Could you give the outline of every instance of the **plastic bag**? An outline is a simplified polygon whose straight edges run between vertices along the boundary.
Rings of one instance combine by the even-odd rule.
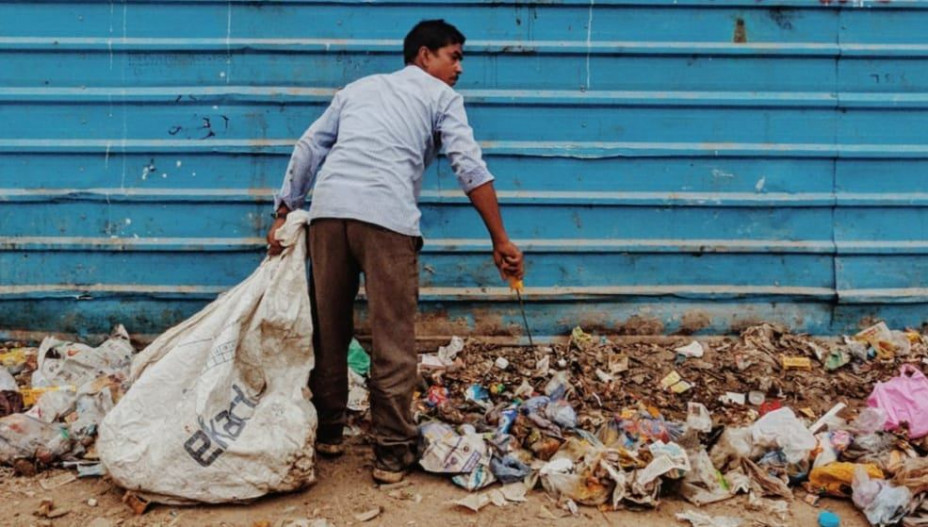
[[[544,388],[544,393],[552,400],[556,400],[565,398],[573,391],[573,387],[569,381],[568,375],[566,371],[558,371],[549,381]]]
[[[696,452],[689,451],[688,455],[692,468],[684,477],[684,481],[681,487],[681,495],[688,501],[698,506],[725,500],[734,496],[735,492],[719,471],[713,466],[708,454],[704,448]]]
[[[526,465],[513,455],[506,455],[501,458],[495,457],[491,459],[490,466],[492,472],[497,479],[505,484],[524,480],[527,476],[531,474],[531,468]]]
[[[820,433],[815,436],[818,443],[817,449],[818,453],[815,457],[813,468],[820,467],[837,461],[840,454],[847,450],[847,449],[853,441],[853,437],[847,430],[835,430],[833,431]]]
[[[873,464],[858,464],[843,462],[835,462],[826,465],[814,468],[810,474],[809,483],[813,491],[839,497],[850,497],[852,493],[852,485],[858,469],[863,471],[868,477],[880,479],[884,478],[884,474],[880,468]]]
[[[928,379],[918,368],[911,364],[905,364],[900,369],[899,376],[893,378],[886,382],[878,382],[867,402],[869,406],[881,409],[886,412],[887,418],[885,430],[894,430],[906,422],[909,432],[909,437],[915,439],[928,435]]]
[[[850,425],[850,429],[860,434],[871,434],[878,431],[884,430],[887,418],[886,412],[879,408],[868,407],[861,410],[857,417]]]
[[[739,466],[741,459],[749,457],[753,448],[752,430],[748,427],[742,428],[726,428],[719,438],[718,442],[714,445],[710,452],[711,461],[714,466],[720,470],[724,470],[730,466],[733,467]]]
[[[252,275],[189,319],[164,333],[136,357],[132,365],[133,387],[102,421],[97,446],[102,461],[112,478],[122,486],[140,491],[152,500],[168,503],[183,503],[192,500],[213,503],[247,500],[272,492],[296,490],[314,482],[314,446],[317,417],[306,386],[313,364],[312,327],[306,270],[306,211],[293,211],[275,235],[285,248],[281,256],[267,257]]]
[[[870,350],[868,345],[864,343],[845,336],[844,341],[846,351],[853,357],[861,361],[867,361],[870,357]]]
[[[605,503],[609,498],[616,484],[610,479],[592,477],[597,465],[576,467],[567,459],[561,458],[545,465],[540,472],[540,479],[545,490],[556,497],[566,497],[582,505],[596,506]],[[574,473],[575,468],[580,468],[581,473]]]
[[[95,348],[84,344],[58,340],[53,337],[46,337],[40,345],[38,355],[38,368],[32,375],[31,384],[33,388],[70,385],[79,386],[100,376],[126,370],[133,357],[134,352],[127,330],[121,325],[117,325],[107,340]]]
[[[712,420],[708,409],[703,404],[699,403],[689,402],[687,406],[688,414],[687,412],[686,424],[689,429],[695,430],[701,432],[709,432],[712,427]]]
[[[911,499],[911,494],[908,488],[894,486],[883,480],[870,478],[867,472],[862,466],[857,466],[853,478],[853,501],[856,506],[863,511],[871,525],[892,525],[901,520],[906,513],[907,507]]]
[[[575,411],[567,401],[563,399],[559,399],[550,402],[545,409],[545,414],[547,418],[563,428],[575,428],[577,424],[577,416]]]
[[[370,357],[364,349],[356,339],[352,338],[349,346],[348,355],[348,364],[351,370],[362,376],[368,376],[370,369]]]
[[[645,486],[655,479],[661,476],[672,479],[678,479],[684,476],[691,468],[688,456],[681,446],[675,443],[665,443],[658,441],[649,445],[648,448],[652,455],[652,460],[646,467],[638,471],[636,480]]]
[[[99,425],[107,414],[114,406],[114,399],[109,387],[105,387],[101,391],[94,393],[82,393],[76,398],[75,407],[76,419],[68,425],[72,436],[78,439],[95,436]]]
[[[796,463],[807,458],[809,454],[817,445],[816,439],[808,429],[795,415],[790,408],[782,408],[766,414],[752,425],[752,436],[755,444],[764,447],[778,447],[782,449],[789,463]]]
[[[34,459],[39,462],[47,465],[71,451],[72,442],[66,428],[61,425],[47,423],[23,414],[13,414],[0,419],[0,463],[9,463],[18,459]]]
[[[18,391],[18,386],[12,374],[8,371],[6,367],[0,366],[0,391]]]
[[[47,423],[52,423],[56,421],[61,417],[73,411],[77,395],[74,391],[68,390],[55,390],[43,394],[32,408],[26,413],[32,417]]]

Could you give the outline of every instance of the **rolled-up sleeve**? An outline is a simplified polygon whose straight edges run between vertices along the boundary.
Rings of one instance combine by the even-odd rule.
[[[317,172],[337,139],[342,100],[337,92],[328,108],[304,133],[297,142],[287,168],[281,188],[275,196],[274,204],[275,210],[283,203],[292,211],[303,206],[307,194],[311,188]]]
[[[437,126],[445,155],[449,158],[452,168],[455,173],[461,188],[466,193],[494,179],[493,175],[489,172],[483,159],[481,150],[474,138],[473,131],[468,122],[463,102],[463,97],[459,94],[455,93],[440,116]]]

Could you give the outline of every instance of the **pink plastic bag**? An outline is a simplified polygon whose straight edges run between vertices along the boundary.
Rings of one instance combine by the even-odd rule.
[[[868,400],[868,405],[883,410],[887,417],[885,429],[890,430],[898,428],[903,422],[907,424],[909,431],[909,437],[913,439],[928,435],[928,379],[918,368],[910,364],[905,364],[900,369],[899,376],[893,378],[886,382],[878,382]]]

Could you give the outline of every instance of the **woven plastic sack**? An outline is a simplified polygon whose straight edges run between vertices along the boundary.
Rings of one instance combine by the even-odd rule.
[[[306,384],[313,365],[312,330],[306,272],[306,226],[309,218],[304,211],[293,211],[276,236],[286,248],[280,256],[266,258],[252,275],[192,317],[164,333],[134,359],[132,366],[133,386],[101,423],[97,445],[102,462],[117,484],[164,503],[245,501],[271,492],[295,490],[314,482],[314,446],[317,418]]]

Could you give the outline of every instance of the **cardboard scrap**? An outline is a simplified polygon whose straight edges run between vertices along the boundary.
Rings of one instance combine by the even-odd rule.
[[[781,364],[784,369],[794,369],[811,370],[811,359],[807,357],[791,356],[784,356],[781,357]]]
[[[466,508],[474,512],[478,512],[492,501],[487,492],[479,494],[471,494],[464,498],[451,502],[455,505]]]

